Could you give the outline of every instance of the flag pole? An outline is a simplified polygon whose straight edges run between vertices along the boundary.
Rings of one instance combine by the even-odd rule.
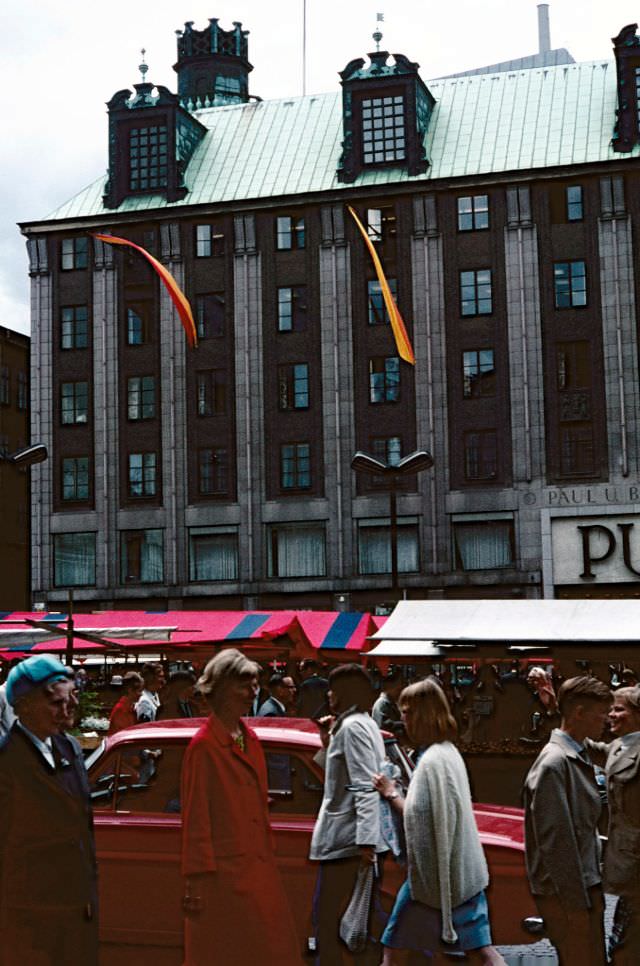
[[[306,11],[307,7],[306,0],[303,0],[303,20],[302,43],[302,95],[306,96]]]

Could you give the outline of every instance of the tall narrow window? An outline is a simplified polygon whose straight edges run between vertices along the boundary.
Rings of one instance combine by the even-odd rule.
[[[376,280],[368,280],[367,285],[368,313],[368,321],[370,325],[386,324],[390,322],[380,283]],[[392,294],[395,298],[397,294],[397,280],[394,278],[388,278],[387,280]]]
[[[196,246],[196,257],[214,257],[224,255],[224,234],[220,226],[213,224],[204,224],[195,226]]]
[[[152,376],[130,377],[127,384],[127,411],[129,420],[140,420],[155,418],[155,378]]]
[[[63,238],[61,248],[61,270],[86,269],[88,264],[88,239],[85,237]]]
[[[167,129],[166,125],[149,125],[136,128],[132,128],[129,134],[129,191],[147,191],[166,187],[168,179],[168,160]]]
[[[9,405],[10,401],[10,372],[8,366],[0,366],[0,404]]]
[[[468,432],[464,434],[464,466],[465,478],[470,481],[485,480],[490,480],[495,478],[497,474],[497,447],[496,434],[494,430],[483,430],[485,431]]]
[[[145,322],[145,311],[140,307],[127,307],[127,345],[142,345],[146,341]]]
[[[401,438],[397,436],[390,437],[375,437],[370,440],[371,454],[377,459],[389,466],[393,466],[397,465],[401,458],[402,449]]]
[[[308,489],[311,485],[311,472],[310,443],[290,443],[281,445],[281,486],[282,490],[301,489]]]
[[[61,348],[66,349],[87,348],[88,342],[88,313],[87,306],[65,306],[61,308]]]
[[[206,448],[198,450],[198,491],[201,496],[223,496],[228,494],[229,488],[229,469],[228,450],[224,447],[217,447],[213,448]]]
[[[197,407],[197,414],[201,416],[222,415],[226,413],[227,405],[226,401],[227,393],[227,378],[225,370],[206,370],[196,373]]]
[[[397,235],[397,221],[394,206],[385,206],[381,208],[373,208],[367,209],[366,222],[368,235],[371,241],[377,244],[381,244],[386,251],[390,242],[395,242]]]
[[[400,397],[400,366],[399,357],[393,356],[391,357],[374,357],[369,360],[369,395],[371,403],[397,402]]]
[[[134,498],[155,496],[157,489],[157,472],[156,465],[157,459],[155,451],[145,453],[129,453],[128,470],[128,492],[130,497]]]
[[[458,198],[457,202],[458,216],[458,231],[464,231],[483,230],[489,228],[489,204],[488,195],[478,195],[476,196],[467,196]]]
[[[196,320],[197,332],[199,339],[215,338],[224,336],[225,324],[225,297],[223,292],[203,294],[196,296]]]
[[[53,539],[54,561],[54,586],[61,587],[93,586],[96,582],[96,534],[93,532],[55,533]]]
[[[362,131],[363,161],[365,165],[391,161],[404,160],[406,156],[406,137],[403,96],[392,96],[362,99]]]
[[[490,269],[460,271],[460,285],[461,315],[468,316],[491,314],[492,310],[492,274]]]
[[[288,365],[278,367],[278,406],[281,410],[304,409],[309,407],[309,378],[308,363]]]
[[[463,397],[468,398],[495,395],[495,377],[494,354],[493,349],[488,349],[467,350],[462,353],[463,365]]]
[[[305,249],[305,222],[304,217],[280,216],[276,220],[276,246],[278,250]]]
[[[586,263],[580,260],[562,263],[554,263],[554,276],[555,308],[560,309],[574,307],[582,307],[587,305]]]
[[[306,286],[278,287],[278,330],[282,332],[301,331],[306,328],[307,318],[307,311]]]
[[[18,371],[17,396],[17,406],[18,410],[25,411],[28,407],[28,378],[26,372]]]
[[[121,582],[125,584],[130,583],[147,583],[162,582],[164,573],[163,550],[163,531],[159,529],[127,531],[121,532]]]
[[[88,382],[81,382],[61,383],[61,421],[63,425],[87,423],[88,417]]]
[[[89,457],[75,457],[62,459],[62,500],[66,502],[77,501],[87,501],[89,497]]]
[[[583,209],[583,190],[581,186],[576,185],[566,187],[566,216],[568,221],[582,221],[584,216]]]

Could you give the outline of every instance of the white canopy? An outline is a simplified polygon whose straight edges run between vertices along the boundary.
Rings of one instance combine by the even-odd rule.
[[[395,644],[393,653],[400,654],[395,643],[433,645],[494,642],[509,644],[599,643],[640,642],[640,600],[604,600],[600,599],[552,600],[456,600],[400,601],[382,627],[374,634],[372,639]],[[369,654],[382,653],[377,648]],[[423,649],[414,653],[426,654]],[[410,653],[405,648],[403,655]]]

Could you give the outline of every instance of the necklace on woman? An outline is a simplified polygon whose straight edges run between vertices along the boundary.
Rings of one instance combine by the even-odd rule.
[[[241,751],[245,752],[245,739],[244,734],[241,729],[237,734],[233,734],[232,737],[235,744]]]

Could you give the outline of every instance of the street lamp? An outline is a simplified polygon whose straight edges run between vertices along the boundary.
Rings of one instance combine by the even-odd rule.
[[[394,593],[398,591],[398,542],[397,519],[397,486],[402,476],[414,475],[433,466],[434,460],[430,453],[424,450],[417,450],[402,458],[397,463],[391,464],[382,461],[362,451],[357,451],[351,461],[351,466],[354,471],[381,476],[388,481],[391,553],[391,573],[392,589]]]
[[[18,467],[24,468],[45,461],[48,457],[47,447],[41,443],[37,443],[28,447],[20,449],[13,453],[0,456],[4,461],[9,462]]]

